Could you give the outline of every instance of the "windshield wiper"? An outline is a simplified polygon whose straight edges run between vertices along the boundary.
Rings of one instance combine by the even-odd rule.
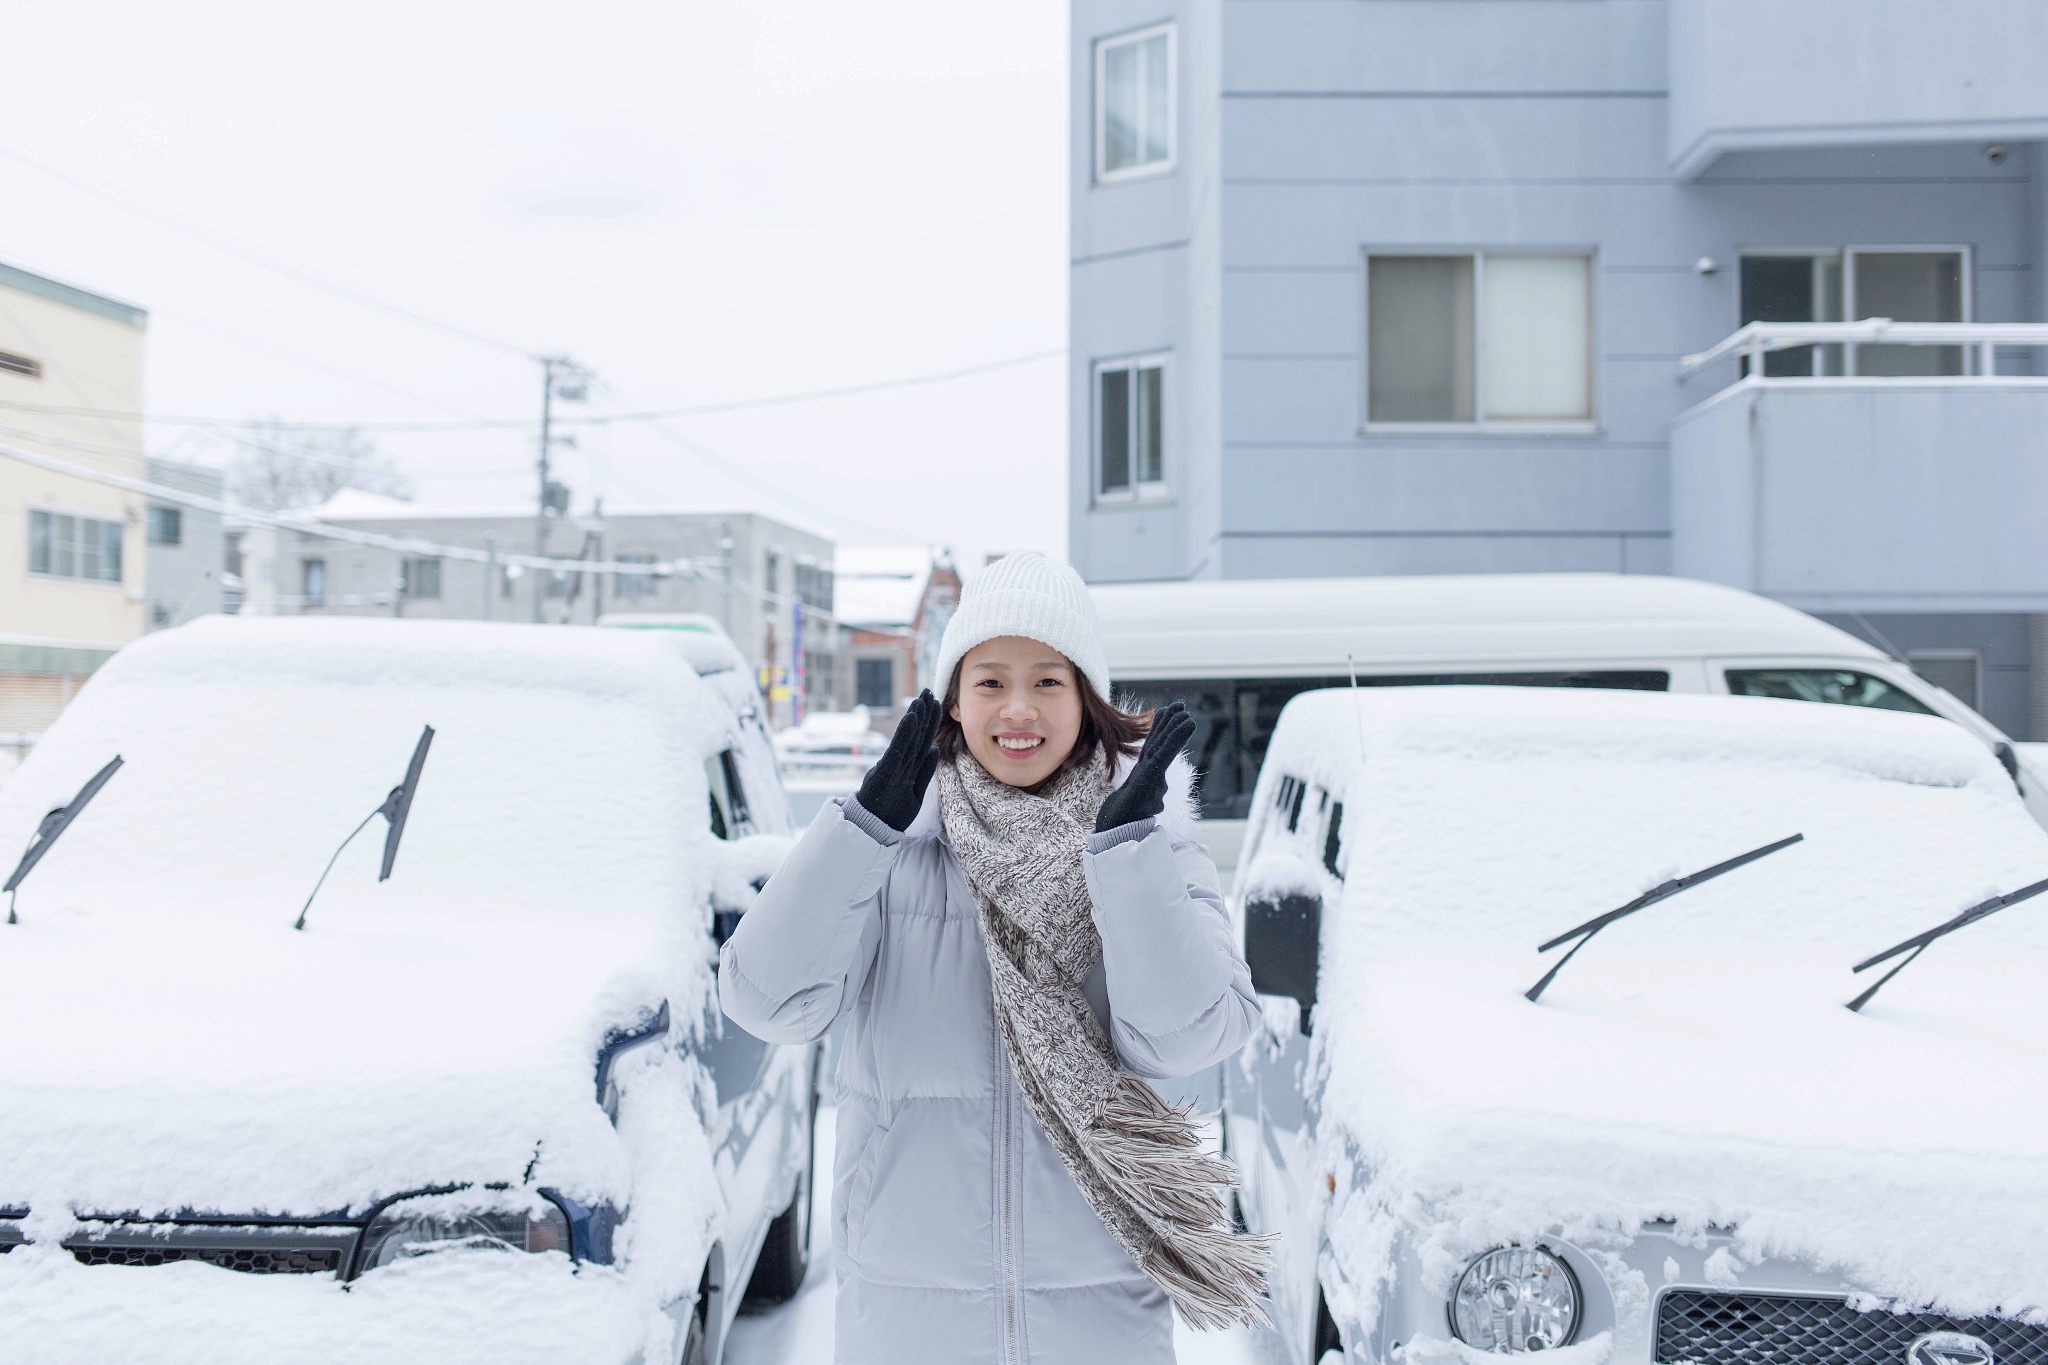
[[[123,763],[121,756],[117,755],[93,776],[67,804],[50,811],[44,816],[18,864],[0,890],[9,895],[9,908],[6,924],[13,925],[18,923],[14,902],[16,889],[56,840],[69,826]]]
[[[2048,878],[2007,894],[1994,896],[1963,911],[1947,922],[1904,941],[1856,965],[1852,971],[1860,973],[1903,952],[1911,951],[1907,957],[1873,985],[1845,1007],[1857,1012],[1886,984],[1938,939],[2007,907],[2048,891]]]
[[[1562,969],[1587,942],[1609,924],[1694,886],[1802,841],[1804,834],[1795,834],[1789,837],[1688,875],[1662,883],[1622,907],[1594,918],[1540,945],[1538,951],[1547,952],[1575,938],[1579,940],[1524,997],[1535,1003]]]
[[[311,892],[293,928],[303,930],[311,904],[341,853],[372,819],[380,815],[385,817],[388,825],[378,881],[386,881],[390,875],[427,754],[435,733],[430,724],[423,728],[411,758],[404,780],[390,791],[382,803],[363,818],[336,849]]]

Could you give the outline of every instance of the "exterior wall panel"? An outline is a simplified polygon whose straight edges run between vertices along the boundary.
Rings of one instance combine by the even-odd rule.
[[[2042,80],[2042,56],[2048,49],[2048,10],[2032,0],[1977,0],[1965,7],[1899,0],[1670,0],[1669,65],[1672,106],[1668,156],[1674,173],[1689,179],[1734,149],[2048,138],[2048,83]]]

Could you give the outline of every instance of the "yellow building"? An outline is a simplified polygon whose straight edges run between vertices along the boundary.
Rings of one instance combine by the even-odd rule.
[[[47,726],[85,678],[119,646],[143,633],[148,500],[143,495],[31,465],[0,452],[0,771]],[[139,308],[0,263],[0,443],[138,480],[146,478],[140,414],[146,313]]]

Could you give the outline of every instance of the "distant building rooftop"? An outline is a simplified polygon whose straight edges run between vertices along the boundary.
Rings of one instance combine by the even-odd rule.
[[[87,311],[140,329],[146,327],[148,313],[143,308],[0,262],[0,285]]]
[[[851,625],[909,626],[915,619],[934,560],[930,550],[921,547],[841,548],[836,551],[834,571],[834,613],[841,622]]]

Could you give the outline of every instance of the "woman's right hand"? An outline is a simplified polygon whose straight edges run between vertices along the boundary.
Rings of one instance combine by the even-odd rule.
[[[933,744],[941,719],[941,705],[927,688],[906,709],[883,756],[868,771],[856,796],[861,807],[899,833],[907,829],[923,804],[924,792],[937,766],[939,754]]]

